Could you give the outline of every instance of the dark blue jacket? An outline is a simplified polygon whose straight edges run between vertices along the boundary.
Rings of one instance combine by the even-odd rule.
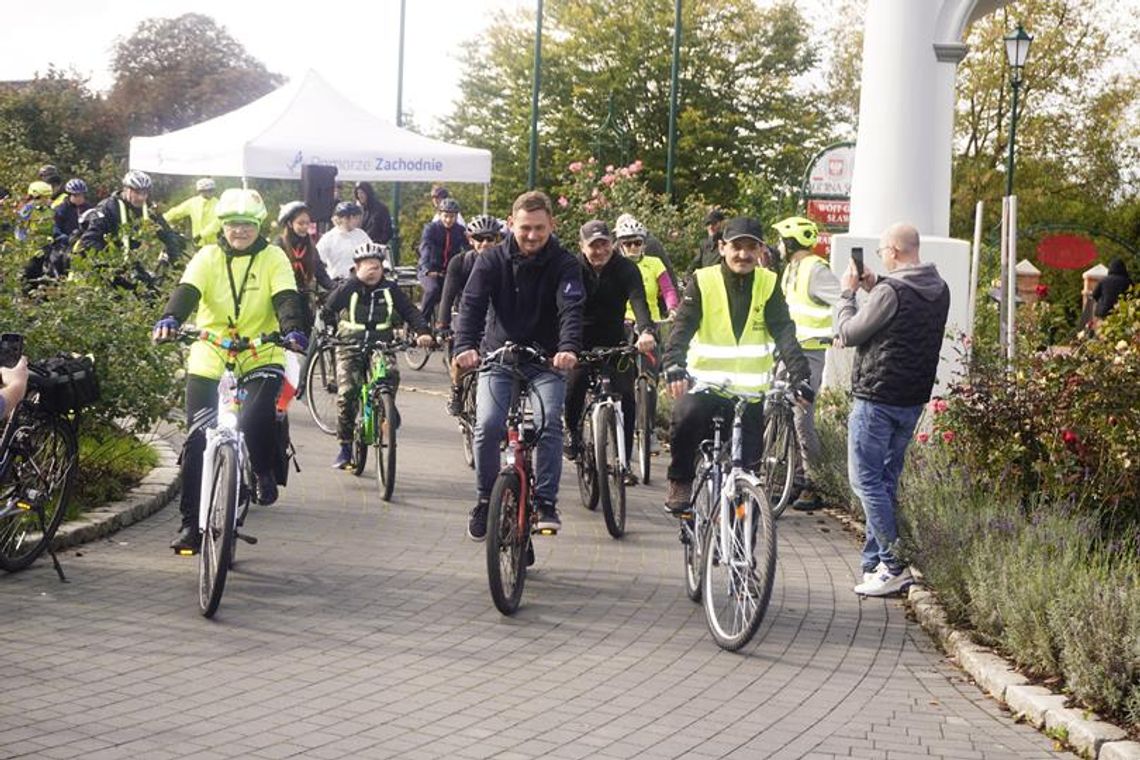
[[[434,221],[424,227],[419,248],[418,274],[422,276],[429,272],[445,273],[450,258],[458,255],[468,246],[465,227],[456,222],[451,228],[446,228],[441,221]]]
[[[462,296],[453,353],[479,348],[485,353],[500,348],[507,340],[522,344],[537,344],[550,356],[560,351],[579,352],[582,347],[582,312],[585,296],[579,262],[552,237],[538,254],[525,258],[520,255],[514,236],[510,234],[504,242],[478,256]]]

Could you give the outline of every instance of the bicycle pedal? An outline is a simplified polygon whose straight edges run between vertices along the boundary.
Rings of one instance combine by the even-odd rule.
[[[197,549],[185,548],[174,549],[175,554],[179,556],[183,556],[188,557],[197,555],[198,553]]]
[[[235,537],[243,541],[248,544],[252,545],[256,545],[258,543],[258,539],[251,535],[239,532],[235,532]]]
[[[547,528],[533,528],[531,533],[535,535],[546,536],[552,536],[557,535],[559,529]]]

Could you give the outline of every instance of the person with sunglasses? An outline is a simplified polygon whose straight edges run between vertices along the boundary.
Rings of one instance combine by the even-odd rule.
[[[470,248],[449,261],[445,276],[438,317],[435,327],[442,340],[450,336],[454,311],[458,310],[459,302],[478,255],[501,243],[503,236],[503,226],[495,216],[483,214],[473,218],[466,227],[466,235]],[[465,373],[452,363],[450,367],[451,391],[447,407],[448,413],[458,417],[462,410],[462,393],[460,381]]]

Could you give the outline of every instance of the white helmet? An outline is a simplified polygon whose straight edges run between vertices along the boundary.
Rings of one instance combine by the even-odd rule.
[[[620,240],[627,238],[639,238],[644,240],[648,236],[648,231],[646,227],[631,215],[624,214],[618,218],[615,228],[615,238]]]
[[[149,191],[152,186],[151,178],[145,173],[139,170],[130,170],[124,176],[122,180],[122,186],[139,191]]]
[[[215,181],[211,178],[202,178],[196,181],[196,191],[199,192],[214,191],[216,187]]]

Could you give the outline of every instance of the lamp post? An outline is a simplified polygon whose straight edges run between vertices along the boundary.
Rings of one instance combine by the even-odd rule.
[[[1023,69],[1026,63],[1033,38],[1018,24],[1016,31],[1004,38],[1008,63],[1011,68],[1012,101],[1011,120],[1007,169],[1006,196],[1012,195],[1013,189],[1015,142],[1018,113],[1019,90],[1021,85]]]
[[[539,97],[541,82],[541,43],[543,8],[543,0],[537,0],[536,19],[536,31],[534,51],[534,64],[531,110],[530,138],[529,145],[528,189],[533,190],[537,183],[538,118],[539,106]]]
[[[403,127],[403,113],[402,109],[405,27],[405,15],[406,5],[405,0],[400,1],[397,90],[396,117],[396,127]],[[393,265],[398,265],[400,252],[399,220],[401,203],[401,190],[400,183],[396,182],[393,186],[392,200],[393,198],[392,218],[393,226],[392,251],[394,259]]]
[[[678,80],[682,13],[681,0],[675,0],[675,12],[671,72],[670,102],[668,133],[666,177],[666,193],[669,197],[671,202],[675,202],[675,194],[673,186],[673,178],[675,161],[678,97]]]

